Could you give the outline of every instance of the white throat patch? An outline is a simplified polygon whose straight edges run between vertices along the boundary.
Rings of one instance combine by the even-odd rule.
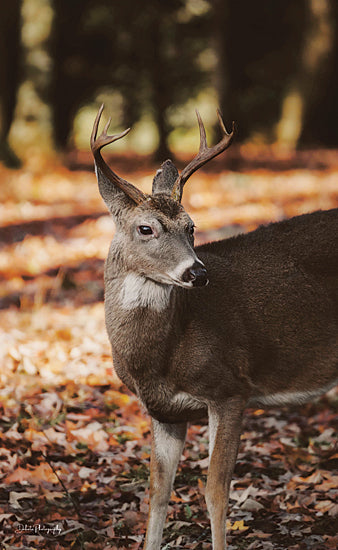
[[[172,289],[172,285],[162,284],[133,273],[130,273],[126,275],[122,285],[120,296],[123,310],[131,310],[140,307],[148,307],[151,309],[159,312],[167,308],[169,304],[170,296]]]

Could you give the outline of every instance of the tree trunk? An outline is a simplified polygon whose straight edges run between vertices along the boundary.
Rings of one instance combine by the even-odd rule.
[[[150,53],[149,76],[150,92],[152,105],[151,105],[154,115],[154,119],[158,130],[159,140],[157,148],[154,154],[154,160],[162,162],[172,155],[168,145],[168,137],[169,131],[167,121],[167,110],[170,105],[167,96],[167,90],[166,79],[163,74],[166,69],[165,59],[163,59],[164,51],[162,34],[164,31],[162,27],[161,7],[159,2],[155,1],[152,6],[152,16],[149,28],[149,34],[152,38]]]
[[[332,6],[329,0],[307,0],[306,6],[307,10],[307,26],[304,37],[302,53],[300,57],[300,65],[297,73],[287,90],[282,101],[281,117],[276,129],[277,144],[288,149],[294,149],[299,143],[301,136],[305,137],[304,132],[306,120],[311,107],[317,104],[321,91],[325,88],[333,58],[334,30],[332,20]],[[306,127],[312,129],[312,138],[314,138],[313,130],[316,133],[316,127],[312,123]]]
[[[10,148],[7,138],[12,123],[14,112],[18,83],[19,75],[20,37],[20,0],[13,0],[9,2],[2,0],[0,2],[0,111],[0,161],[11,167],[18,167],[20,163],[14,152]]]
[[[11,139],[20,158],[32,169],[39,170],[43,167],[44,162],[55,158],[52,119],[52,111],[50,105],[50,87],[52,71],[52,60],[49,53],[49,43],[52,29],[53,17],[53,0],[23,0],[21,10],[21,40],[23,52],[23,80],[19,89],[14,122],[11,131]]]
[[[316,79],[317,89],[315,94],[309,97],[308,105],[305,112],[302,132],[300,138],[300,145],[318,145],[332,147],[338,147],[338,133],[337,129],[338,113],[338,73],[337,69],[338,65],[338,4],[337,0],[330,0],[331,8],[327,20],[329,39],[332,35],[331,48],[324,63],[319,69],[319,73]]]
[[[166,120],[166,116],[165,109],[161,108],[161,106],[155,99],[154,102],[155,120],[157,127],[159,137],[159,141],[156,150],[154,154],[154,160],[162,162],[169,158],[172,158],[173,156],[168,146],[167,137],[168,139],[168,130]]]
[[[221,111],[226,124],[235,119],[238,120],[238,103],[236,106],[236,93],[231,94],[229,90],[229,84],[228,50],[231,39],[230,33],[231,25],[228,6],[228,1],[220,0],[213,0],[214,15],[213,20],[213,27],[214,31],[213,36],[214,47],[216,54],[217,61],[216,70],[216,85]]]

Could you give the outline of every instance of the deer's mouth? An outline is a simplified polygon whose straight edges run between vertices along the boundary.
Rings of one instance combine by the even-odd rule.
[[[208,282],[207,270],[204,264],[199,259],[195,257],[194,262],[183,262],[177,267],[175,271],[169,272],[168,275],[174,282],[180,286],[189,288],[206,286]]]
[[[198,259],[195,258],[191,261],[183,261],[173,270],[160,273],[144,274],[145,277],[152,280],[156,283],[179,286],[185,288],[201,287],[206,286],[209,282],[205,265]]]
[[[209,282],[205,271],[205,274],[190,280],[186,281],[179,279],[168,274],[155,276],[153,277],[148,277],[152,280],[157,283],[168,285],[173,285],[178,286],[184,288],[188,288],[190,289],[195,287],[199,287],[206,286]]]

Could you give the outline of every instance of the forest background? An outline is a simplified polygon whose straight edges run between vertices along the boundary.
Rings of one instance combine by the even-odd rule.
[[[217,139],[216,108],[220,107],[228,128],[235,119],[237,130],[235,145],[192,178],[185,190],[183,202],[197,225],[197,244],[256,228],[260,224],[338,205],[338,73],[337,69],[338,5],[335,0],[235,0],[150,0],[146,2],[102,0],[0,0],[0,471],[0,548],[140,548],[144,534],[148,505],[149,419],[114,374],[103,318],[103,266],[114,228],[98,193],[89,146],[91,127],[99,105],[105,102],[105,117],[111,116],[113,133],[132,126],[129,136],[107,149],[106,157],[117,172],[147,192],[159,164],[170,156],[181,169],[197,151],[199,138],[194,110],[198,107],[205,122],[210,144]],[[230,500],[229,548],[313,550],[337,548],[337,392],[332,391],[317,402],[300,407],[248,411]],[[207,427],[204,423],[190,427],[187,445],[169,509],[169,523],[163,538],[168,547],[209,548],[211,539],[203,496],[207,465]]]

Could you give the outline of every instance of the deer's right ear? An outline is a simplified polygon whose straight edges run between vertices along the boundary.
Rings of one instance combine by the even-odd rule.
[[[167,160],[162,164],[160,169],[157,172],[153,180],[152,189],[152,194],[155,195],[161,193],[171,195],[173,187],[179,175],[178,171],[174,164],[173,164],[171,160]]]
[[[100,193],[106,204],[110,212],[117,218],[119,213],[126,208],[140,204],[146,200],[147,196],[133,185],[114,173],[106,163],[102,157],[101,152],[102,147],[122,138],[128,133],[130,128],[119,134],[113,135],[107,134],[110,122],[109,120],[101,134],[97,137],[98,128],[104,105],[102,104],[99,110],[94,123],[90,142],[95,164],[95,170],[98,181]]]
[[[98,183],[99,190],[100,194],[106,205],[108,210],[112,214],[115,219],[118,219],[121,214],[127,209],[131,208],[137,204],[123,191],[112,182],[110,178],[108,178],[98,165],[95,162],[95,171]]]

